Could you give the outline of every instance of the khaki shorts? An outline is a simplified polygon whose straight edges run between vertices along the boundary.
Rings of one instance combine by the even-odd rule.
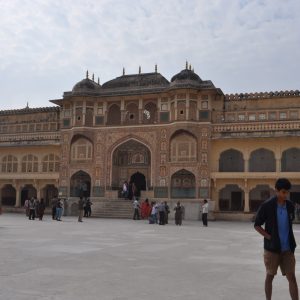
[[[295,267],[296,263],[294,254],[290,251],[286,251],[281,253],[275,253],[265,250],[264,253],[264,261],[266,269],[267,274],[276,276],[277,272],[279,266],[280,267],[282,275],[284,276],[287,274],[295,274]]]

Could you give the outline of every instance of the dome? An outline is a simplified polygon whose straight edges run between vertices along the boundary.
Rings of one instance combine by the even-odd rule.
[[[86,78],[75,84],[75,85],[72,90],[72,93],[90,93],[90,92],[94,93],[99,91],[101,87],[99,84],[88,78]]]
[[[200,88],[202,83],[202,81],[200,77],[193,71],[188,69],[184,69],[179,73],[173,76],[171,80],[171,87],[191,87]]]
[[[169,85],[169,84],[168,80],[159,73],[140,73],[142,74],[125,75],[118,77],[103,84],[102,87],[104,89],[125,89],[150,88],[165,87]]]

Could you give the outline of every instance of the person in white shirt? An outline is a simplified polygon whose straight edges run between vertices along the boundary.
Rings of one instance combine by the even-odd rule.
[[[140,218],[139,212],[140,206],[138,200],[134,200],[133,205],[134,211],[133,220],[137,220],[135,219],[139,220]]]
[[[204,203],[202,206],[202,218],[203,226],[207,227],[208,225],[207,219],[209,207],[208,201],[205,198]]]

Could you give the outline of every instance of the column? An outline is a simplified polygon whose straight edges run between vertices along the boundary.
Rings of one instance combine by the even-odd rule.
[[[16,200],[15,207],[20,207],[21,205],[21,189],[22,187],[18,185],[15,186],[16,192]]]
[[[184,119],[189,120],[189,116],[190,104],[190,100],[188,98],[188,94],[186,94],[186,118]]]
[[[249,190],[247,187],[244,191],[245,196],[245,200],[244,211],[246,213],[250,212],[250,208],[249,197]]]
[[[3,185],[0,185],[0,207],[1,209],[2,201],[2,191]]]
[[[84,100],[82,109],[83,115],[82,125],[85,126],[86,111],[86,100],[85,102]]]
[[[143,121],[143,99],[140,98],[139,101],[139,108],[138,106],[139,110],[139,123],[142,123]]]
[[[121,124],[124,124],[126,115],[125,106],[125,102],[123,98],[121,101],[121,105],[120,109],[121,113]]]
[[[276,172],[279,172],[277,173],[281,172],[281,158],[277,158],[276,156]]]

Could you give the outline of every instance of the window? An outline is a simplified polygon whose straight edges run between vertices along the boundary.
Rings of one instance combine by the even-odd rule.
[[[287,117],[287,113],[285,112],[280,112],[280,116],[279,114],[280,119],[286,119]]]
[[[77,160],[91,160],[92,158],[92,143],[88,140],[84,138],[80,138],[75,142],[74,143],[71,148],[71,159],[76,161]]]
[[[264,113],[260,113],[259,116],[259,120],[266,120],[266,114]]]
[[[256,119],[256,114],[249,114],[248,117],[249,121],[255,121]]]
[[[239,114],[238,117],[239,122],[240,121],[244,121],[245,119],[245,114]]]
[[[35,156],[31,154],[30,154],[23,157],[22,162],[22,172],[26,173],[29,172],[38,172],[38,158]]]
[[[200,121],[209,121],[209,111],[200,111],[199,113],[199,117]]]
[[[42,168],[43,172],[59,172],[59,158],[58,156],[53,154],[46,155],[43,161]]]
[[[201,104],[201,108],[204,109],[208,109],[208,101],[202,101]]]
[[[70,117],[71,115],[71,110],[67,109],[69,110],[65,110],[64,113],[65,118],[66,117]]]
[[[298,111],[291,111],[290,114],[290,119],[298,119]]]
[[[2,172],[17,172],[17,168],[18,164],[17,158],[11,155],[7,155],[9,156],[5,156],[2,160],[2,169],[1,167]]]
[[[98,103],[97,112],[98,115],[103,115],[104,111],[103,108],[103,103]]]
[[[168,104],[167,103],[163,103],[162,105],[161,103],[161,110],[164,111],[168,110]]]
[[[275,120],[277,118],[276,113],[277,112],[269,112],[268,116],[269,120]]]
[[[229,114],[225,117],[227,117],[227,121],[235,121],[235,115],[233,114]]]

